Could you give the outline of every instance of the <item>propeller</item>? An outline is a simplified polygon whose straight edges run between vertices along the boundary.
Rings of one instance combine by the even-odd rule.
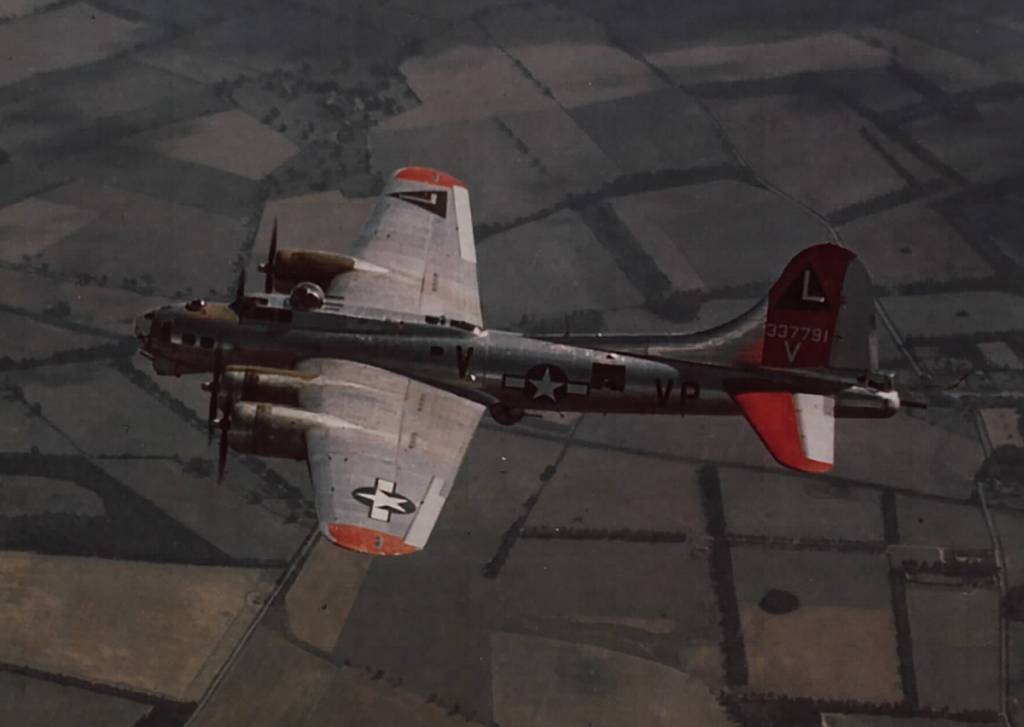
[[[211,381],[203,384],[202,388],[210,393],[207,428],[208,440],[208,445],[212,443],[214,429],[217,412],[219,395],[220,391],[221,379],[224,369],[222,348],[219,344],[215,350],[214,358],[213,375]]]
[[[231,424],[230,409],[225,411],[224,415],[217,420],[217,424],[220,430],[220,438],[218,448],[217,475],[217,480],[218,484],[222,484],[224,476],[226,465],[229,444],[228,435]]]
[[[236,308],[241,304],[245,296],[246,273],[243,267],[240,272],[239,278],[236,290],[235,299],[232,305]]]
[[[228,434],[231,424],[230,410],[232,405],[230,400],[225,402],[223,415],[218,418],[219,395],[221,390],[221,382],[224,371],[223,348],[218,345],[214,355],[213,377],[210,381],[203,384],[202,388],[210,393],[207,428],[208,440],[208,445],[212,443],[215,428],[220,430],[220,438],[218,446],[218,454],[217,471],[218,485],[222,482],[226,465],[228,449]]]
[[[277,253],[278,239],[278,226],[277,219],[275,218],[272,230],[270,245],[266,262],[259,266],[260,271],[265,273],[265,279],[264,292],[269,294],[274,292],[274,284],[273,269]]]

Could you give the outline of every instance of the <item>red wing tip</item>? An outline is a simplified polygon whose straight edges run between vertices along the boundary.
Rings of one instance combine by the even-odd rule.
[[[444,172],[432,168],[412,166],[402,168],[396,171],[393,176],[396,179],[419,182],[430,184],[435,184],[451,188],[457,186],[466,187],[465,183],[458,179]]]
[[[420,549],[406,543],[398,537],[366,528],[338,523],[329,523],[324,530],[325,536],[333,543],[343,548],[359,552],[375,555],[404,555],[416,552]]]
[[[779,462],[785,466],[795,470],[810,473],[819,474],[828,472],[832,470],[834,465],[831,463],[808,459],[802,459],[798,461],[785,461],[777,458]]]

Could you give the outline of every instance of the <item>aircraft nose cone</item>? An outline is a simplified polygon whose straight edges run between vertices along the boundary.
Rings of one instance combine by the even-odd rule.
[[[134,319],[134,333],[135,337],[144,342],[148,337],[150,333],[154,316],[154,311],[150,311]]]

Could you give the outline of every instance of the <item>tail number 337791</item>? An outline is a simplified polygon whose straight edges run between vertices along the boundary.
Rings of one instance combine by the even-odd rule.
[[[767,322],[765,326],[765,337],[800,341],[825,342],[829,341],[829,329],[818,327],[800,326],[789,324]]]

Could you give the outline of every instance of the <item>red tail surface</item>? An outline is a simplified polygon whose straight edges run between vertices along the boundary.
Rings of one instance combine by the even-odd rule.
[[[772,456],[782,465],[801,471],[819,473],[831,471],[834,460],[834,400],[828,396],[780,391],[744,391],[732,395],[741,410]]]
[[[870,277],[853,252],[839,245],[821,244],[806,249],[793,258],[769,292],[760,342],[760,365],[781,368],[823,368],[868,372],[875,369],[877,361],[873,294]],[[797,391],[761,390],[755,388],[733,391],[733,398],[772,455],[783,465],[806,472],[824,472],[830,470],[834,461],[835,401],[832,396]],[[747,362],[757,349],[750,347]]]
[[[767,366],[793,368],[826,367],[830,366],[833,344],[836,339],[836,324],[844,297],[844,283],[850,263],[856,257],[849,249],[833,244],[821,244],[806,249],[793,258],[769,292],[762,353],[762,364]]]

